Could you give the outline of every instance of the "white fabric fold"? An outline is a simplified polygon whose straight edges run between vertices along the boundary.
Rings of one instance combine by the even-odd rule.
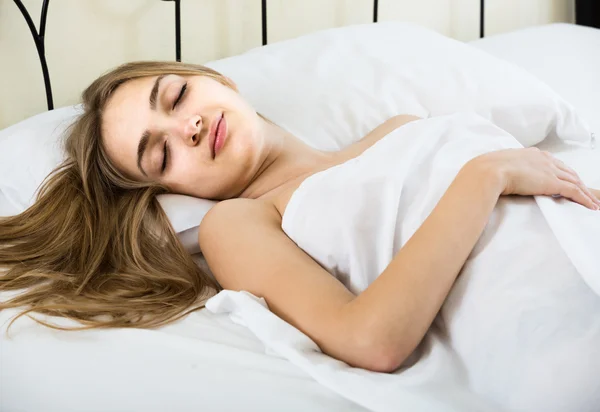
[[[231,318],[249,328],[269,349],[297,365],[319,382],[351,400],[374,411],[484,411],[488,410],[557,411],[571,404],[572,410],[582,410],[600,401],[600,325],[600,240],[600,214],[562,198],[502,196],[443,306],[438,319],[424,339],[411,364],[389,375],[353,368],[322,353],[310,338],[269,311],[265,302],[245,292],[224,291],[208,301],[207,308],[216,313],[228,313]],[[282,229],[300,247],[355,294],[359,294],[378,278],[397,252],[426,219],[464,164],[478,155],[498,150],[523,147],[514,137],[475,113],[459,113],[411,122],[389,134],[355,159],[308,177],[294,193],[283,216]],[[564,369],[565,356],[575,356]],[[551,386],[548,375],[558,383]]]
[[[224,290],[207,302],[207,309],[215,313],[228,313],[232,321],[248,328],[265,344],[267,349],[287,359],[310,375],[318,382],[372,411],[383,412],[391,412],[400,410],[452,412],[491,412],[500,410],[478,399],[459,384],[460,367],[452,364],[452,357],[442,345],[436,345],[429,341],[424,344],[427,359],[397,374],[378,373],[358,368],[354,368],[321,352],[318,346],[306,335],[271,312],[264,300],[244,291],[239,292]],[[436,335],[430,334],[428,339],[440,340]],[[445,380],[440,379],[440,373],[453,376],[446,376]],[[457,378],[455,385],[450,378]]]

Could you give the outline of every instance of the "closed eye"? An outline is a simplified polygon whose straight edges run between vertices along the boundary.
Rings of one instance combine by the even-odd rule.
[[[166,140],[164,145],[163,152],[163,160],[161,170],[161,174],[164,173],[165,170],[167,165],[168,149],[167,143]]]
[[[181,88],[180,92],[176,99],[175,99],[172,109],[173,111],[177,105],[183,97],[186,91],[187,87],[187,81]]]

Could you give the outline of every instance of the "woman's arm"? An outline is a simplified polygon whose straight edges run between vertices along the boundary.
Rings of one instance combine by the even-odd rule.
[[[536,152],[527,151],[518,162],[511,158],[498,162],[499,156],[481,157],[469,162],[459,173],[431,214],[393,259],[381,275],[360,296],[355,296],[290,240],[281,229],[281,217],[273,205],[259,201],[239,199],[223,202],[213,208],[202,221],[199,233],[200,245],[216,278],[225,289],[245,290],[264,298],[275,313],[310,336],[325,353],[358,367],[379,371],[391,371],[399,367],[420,342],[440,308],[460,270],[479,237],[498,198],[507,188],[527,194],[526,185],[514,186],[515,171],[535,163]],[[536,192],[550,191],[582,202],[587,201],[582,190],[572,183],[549,188],[547,183]],[[531,181],[539,185],[540,177],[534,174]]]
[[[349,317],[361,324],[367,324],[377,338],[377,343],[365,342],[384,355],[383,370],[394,370],[407,358],[421,341],[443,303],[468,256],[479,238],[503,189],[500,174],[472,162],[462,169],[430,215],[396,255],[381,275],[362,293],[345,307]]]
[[[472,165],[461,171],[437,206],[422,226],[394,258],[388,267],[363,293],[356,297],[293,243],[281,230],[281,217],[275,209],[256,201],[241,199],[223,202],[213,208],[202,221],[199,237],[200,245],[210,266],[218,281],[225,289],[245,290],[264,298],[275,313],[313,338],[323,351],[354,366],[379,371],[391,371],[397,368],[419,343],[436,315],[460,269],[479,236],[502,190],[499,179],[495,174]]]

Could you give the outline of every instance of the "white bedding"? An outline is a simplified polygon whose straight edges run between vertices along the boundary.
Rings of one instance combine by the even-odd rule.
[[[118,330],[63,333],[43,328],[24,318],[13,326],[13,341],[5,338],[6,321],[15,311],[0,311],[0,411],[42,412],[177,411],[209,410],[214,411],[362,411],[366,409],[318,383],[308,374],[290,362],[265,351],[263,344],[247,329],[230,321],[226,315],[216,315],[203,310],[169,326],[154,331],[140,330]],[[475,46],[513,61],[539,76],[575,105],[597,131],[600,108],[598,89],[582,85],[582,77],[596,79],[594,73],[600,73],[598,57],[600,31],[572,26],[553,25],[505,35],[474,42]],[[562,157],[588,179],[598,175],[595,170],[600,161],[596,151],[577,152],[561,146]],[[568,33],[570,41],[561,48],[570,58],[564,59],[535,47],[536,42],[555,41]],[[374,77],[374,72],[357,72],[352,75]],[[587,71],[591,63],[597,70],[593,73]],[[575,43],[582,47],[570,47]]]
[[[561,412],[565,410],[592,411],[600,402],[600,260],[599,253],[600,213],[567,201],[543,196],[535,198],[502,198],[490,218],[488,225],[466,262],[441,311],[441,334],[436,327],[427,334],[423,352],[416,364],[389,375],[358,370],[322,355],[310,339],[269,312],[266,306],[250,302],[251,296],[241,292],[225,291],[208,301],[207,307],[218,313],[228,313],[248,326],[265,344],[305,370],[325,385],[375,411],[486,411]],[[308,178],[292,196],[283,217],[282,227],[289,237],[355,294],[361,293],[384,271],[393,257],[426,219],[463,165],[477,155],[496,150],[522,147],[514,137],[473,113],[460,113],[412,122],[389,134],[357,158]],[[594,180],[600,184],[600,170]]]
[[[160,330],[120,329],[66,333],[40,327],[28,319],[16,322],[11,332],[12,340],[5,339],[3,326],[0,341],[0,412],[131,412],[264,411],[320,411],[360,412],[365,410],[322,386],[294,365],[278,357],[266,354],[263,345],[246,329],[232,323],[226,317],[203,310]],[[0,315],[0,324],[4,324],[13,311],[2,311]],[[69,322],[58,321],[65,326]]]
[[[563,23],[557,23],[548,25],[523,29],[515,32],[491,36],[469,43],[473,46],[521,66],[547,84],[576,108],[578,113],[587,121],[596,135],[600,136],[600,29]]]

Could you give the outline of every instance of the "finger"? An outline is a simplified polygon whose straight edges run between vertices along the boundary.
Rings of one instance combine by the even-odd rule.
[[[582,185],[584,191],[599,207],[600,205],[600,199],[598,199],[598,197],[594,195],[586,185]]]
[[[578,179],[578,177],[573,175],[573,174],[568,172],[561,169],[557,169],[555,173],[557,177],[561,180],[566,181],[570,183],[572,183],[580,187],[580,179]]]
[[[554,158],[553,159],[554,163],[559,169],[564,171],[574,176],[579,180],[581,180],[577,172],[562,161],[560,159]]]
[[[598,210],[599,208],[597,204],[577,185],[573,183],[565,181],[562,182],[559,193],[560,195],[589,208],[593,210]]]
[[[562,180],[569,182],[578,186],[596,205],[600,206],[600,199],[591,192],[590,190],[574,172],[570,173],[570,172],[560,168],[557,172],[557,177]]]
[[[592,193],[588,187],[583,182],[580,177],[575,170],[568,166],[560,160],[555,158],[555,164],[558,168],[560,170],[574,177],[575,181],[568,179],[562,179],[567,180],[577,184],[594,202],[600,206],[600,201],[599,197]]]

